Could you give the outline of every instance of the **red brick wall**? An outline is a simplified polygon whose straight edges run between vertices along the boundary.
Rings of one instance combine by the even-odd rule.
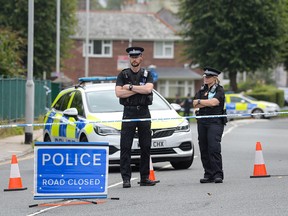
[[[129,44],[129,40],[120,40],[116,41],[113,41],[113,57],[109,58],[89,57],[89,72],[88,76],[114,76],[118,74],[117,67],[117,62],[118,56],[122,55],[127,55],[126,51],[125,51]],[[174,59],[153,59],[153,47],[154,43],[150,41],[132,41],[132,46],[142,46],[145,50],[143,54],[144,59],[142,65],[143,67],[147,67],[150,65],[154,65],[157,67],[181,67],[184,65],[185,61],[181,53],[182,48],[180,43],[174,43]],[[71,57],[63,62],[62,66],[62,70],[66,76],[74,80],[75,83],[77,83],[78,77],[85,77],[85,57],[83,57],[83,41],[77,40],[74,47],[71,51]]]

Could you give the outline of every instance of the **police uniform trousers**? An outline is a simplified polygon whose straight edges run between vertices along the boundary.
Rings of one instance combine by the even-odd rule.
[[[120,167],[121,175],[123,180],[131,180],[131,149],[135,135],[136,127],[137,129],[141,155],[140,164],[140,176],[142,180],[149,178],[150,166],[149,168],[150,162],[151,136],[151,121],[133,121],[129,122],[122,122],[122,126],[120,142],[121,153],[120,154]],[[136,119],[151,118],[150,112],[147,106],[124,106],[123,119]]]
[[[221,140],[224,128],[224,124],[222,123],[221,119],[199,119],[197,124],[198,132],[198,138],[201,157],[202,164],[204,169],[204,178],[214,179],[216,178],[220,178],[224,179],[222,164],[221,147]]]

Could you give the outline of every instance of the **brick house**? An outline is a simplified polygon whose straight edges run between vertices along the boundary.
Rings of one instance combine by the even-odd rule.
[[[91,11],[89,14],[90,20],[88,54],[86,59],[86,48],[85,44],[86,32],[86,14],[84,10],[77,12],[78,25],[76,29],[76,33],[72,37],[75,41],[74,47],[71,50],[71,58],[64,61],[62,70],[65,76],[70,77],[76,84],[79,77],[85,77],[85,62],[89,62],[88,76],[114,76],[118,74],[120,70],[129,66],[128,56],[124,49],[130,46],[143,46],[145,50],[143,54],[144,58],[142,66],[148,68],[153,66],[158,75],[158,79],[154,87],[165,97],[174,97],[178,93],[182,98],[188,94],[194,95],[196,90],[200,88],[202,78],[199,71],[194,71],[185,66],[188,64],[182,54],[182,50],[181,37],[177,35],[177,30],[164,19],[161,18],[165,12],[158,13],[140,12],[100,11]]]

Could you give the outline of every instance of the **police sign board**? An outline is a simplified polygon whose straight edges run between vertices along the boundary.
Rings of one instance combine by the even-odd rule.
[[[108,143],[103,142],[87,143],[74,142],[70,143],[56,142],[36,142],[34,150],[34,200],[38,199],[77,198],[107,198],[108,168]]]

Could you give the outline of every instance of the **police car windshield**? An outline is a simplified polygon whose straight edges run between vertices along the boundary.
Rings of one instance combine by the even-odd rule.
[[[117,98],[115,94],[115,90],[105,90],[101,91],[97,91],[87,92],[86,94],[87,104],[88,108],[91,113],[116,112],[122,112],[123,110],[123,106],[119,104],[119,99]],[[163,100],[158,94],[158,93],[154,92],[153,97],[153,104],[148,108],[151,110],[170,110],[170,108],[168,105],[168,103]]]
[[[115,95],[115,92],[111,90],[103,91],[105,90],[101,91],[96,91],[88,92],[86,93],[87,103],[88,108],[91,113],[111,112],[121,112],[123,109],[122,105],[119,104],[119,100],[118,99]]]
[[[161,98],[160,94],[158,92],[154,91],[153,92],[153,102],[151,106],[149,106],[149,109],[152,110],[170,110],[170,108],[167,101]]]

